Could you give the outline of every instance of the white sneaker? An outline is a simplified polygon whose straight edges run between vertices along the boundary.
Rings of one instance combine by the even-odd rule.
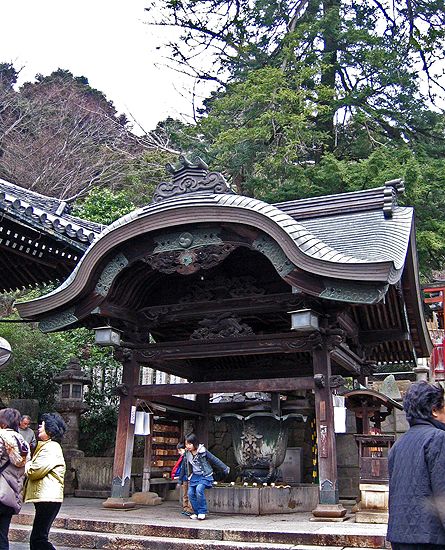
[[[189,519],[196,520],[197,520],[199,516],[195,514],[191,514],[189,517],[191,518]]]
[[[206,515],[204,514],[198,514],[197,517],[198,520],[204,520],[206,519]]]

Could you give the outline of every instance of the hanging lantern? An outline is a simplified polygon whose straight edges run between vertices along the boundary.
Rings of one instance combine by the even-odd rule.
[[[0,338],[0,368],[6,366],[9,361],[10,360],[12,355],[12,351],[11,346],[7,340],[1,337]]]
[[[314,311],[310,309],[300,309],[300,310],[289,312],[291,315],[291,330],[305,332],[315,331],[319,329],[319,321],[318,314]]]
[[[142,411],[137,411],[135,417],[135,424],[134,435],[150,435],[150,427],[151,413]]]
[[[109,326],[100,327],[94,328],[95,334],[95,343],[102,346],[120,346],[121,340],[121,331]]]

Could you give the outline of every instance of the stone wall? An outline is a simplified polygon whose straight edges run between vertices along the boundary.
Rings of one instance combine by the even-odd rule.
[[[230,467],[231,471],[230,475],[225,480],[230,481],[236,479],[237,465],[233,451],[232,438],[229,425],[223,421],[209,420],[209,440],[208,444],[209,450]]]
[[[90,497],[106,498],[110,496],[111,490],[113,467],[113,457],[85,457],[81,458],[72,458],[72,465],[75,481],[75,496]],[[143,458],[133,458],[132,465],[132,476],[135,490],[141,490],[143,463]]]

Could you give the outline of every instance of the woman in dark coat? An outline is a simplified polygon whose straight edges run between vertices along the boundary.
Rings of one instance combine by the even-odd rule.
[[[445,550],[445,412],[444,391],[442,387],[423,382],[411,384],[404,400],[404,408],[410,428],[394,445],[389,454],[389,518],[387,540],[391,542],[393,550],[413,550],[418,549]]]

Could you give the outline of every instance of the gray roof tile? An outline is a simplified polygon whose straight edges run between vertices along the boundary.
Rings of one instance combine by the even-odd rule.
[[[103,229],[105,226],[92,222],[80,219],[70,215],[68,207],[65,202],[55,198],[45,196],[10,183],[0,179],[0,211],[8,211],[12,216],[27,219],[35,226],[53,230],[62,236],[65,235],[88,246]]]

